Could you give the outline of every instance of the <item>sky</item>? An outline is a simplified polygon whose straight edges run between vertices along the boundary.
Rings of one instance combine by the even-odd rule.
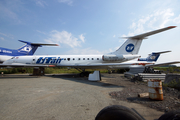
[[[126,39],[121,38],[124,37],[133,36],[154,30],[170,26],[177,26],[176,28],[160,33],[148,37],[148,39],[143,40],[139,53],[143,57],[147,57],[150,53],[170,50],[173,52],[162,54],[158,60],[158,63],[163,62],[180,61],[180,20],[180,0],[152,0],[148,1],[142,0],[101,0],[0,0],[0,47],[18,49],[25,44],[18,41],[19,40],[23,40],[36,43],[55,43],[60,45],[57,47],[46,47],[48,46],[40,47],[35,53],[35,55],[71,55],[94,54],[106,54],[114,51],[122,45]]]

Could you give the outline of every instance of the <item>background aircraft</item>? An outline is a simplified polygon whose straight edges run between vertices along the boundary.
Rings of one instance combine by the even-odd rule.
[[[49,46],[59,46],[56,44],[47,44],[37,43],[33,43],[21,40],[18,41],[25,43],[26,43],[25,45],[20,48],[16,50],[5,48],[0,47],[0,63],[4,62],[4,61],[9,59],[15,56],[19,56],[32,55],[34,54],[38,47],[40,47],[44,45]]]
[[[132,67],[143,67],[141,66],[147,67],[151,67],[160,66],[172,64],[180,63],[180,61],[167,62],[163,63],[156,63],[156,62],[158,59],[160,55],[160,54],[170,52],[172,51],[164,51],[162,52],[153,52],[146,58],[140,58],[137,60],[136,61],[134,60],[121,63],[118,64],[120,65],[113,66],[109,66],[109,69],[124,69]]]
[[[117,50],[116,51],[109,54],[99,55],[53,55],[45,56],[47,55],[31,56],[25,56],[15,57],[6,61],[1,65],[0,64],[1,67],[5,66],[12,67],[45,67],[49,66],[66,67],[73,67],[80,70],[85,71],[86,68],[95,69],[103,68],[108,69],[110,65],[111,66],[119,66],[124,63],[121,63],[127,61],[140,57],[138,54],[141,44],[142,40],[146,38],[148,36],[174,28],[175,28],[175,26],[171,26],[169,27],[168,27],[149,32],[131,37],[128,37],[128,41],[127,39],[124,44]]]

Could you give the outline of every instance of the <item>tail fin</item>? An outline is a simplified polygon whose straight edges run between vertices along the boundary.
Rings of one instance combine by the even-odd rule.
[[[25,43],[27,43],[25,45],[18,49],[18,52],[25,55],[33,55],[37,49],[38,47],[42,47],[43,45],[52,46],[59,46],[56,44],[48,44],[34,43],[29,42],[21,40],[18,41]]]
[[[122,54],[138,54],[141,44],[143,39],[147,39],[145,38],[148,37],[148,36],[162,32],[166,30],[167,30],[177,27],[175,26],[170,26],[168,27],[156,30],[142,34],[131,37],[126,37],[128,38],[126,42],[125,40],[125,42],[119,49],[112,53],[111,54],[119,55]]]
[[[154,52],[150,54],[147,58],[139,58],[138,61],[143,61],[156,62],[160,55],[160,54],[170,52],[172,51],[164,51],[162,52]]]

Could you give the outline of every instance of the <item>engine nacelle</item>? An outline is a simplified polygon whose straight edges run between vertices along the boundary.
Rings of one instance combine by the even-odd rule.
[[[102,58],[103,61],[121,61],[126,58],[123,57],[123,55],[103,55]]]
[[[103,61],[123,61],[121,62],[130,60],[140,57],[139,55],[103,55],[102,58]]]

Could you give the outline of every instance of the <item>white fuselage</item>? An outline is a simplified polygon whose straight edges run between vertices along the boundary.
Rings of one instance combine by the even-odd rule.
[[[2,63],[7,60],[12,58],[13,56],[1,55],[0,56],[0,63]]]
[[[119,61],[104,61],[102,55],[51,55],[49,56],[41,55],[39,56],[25,56],[13,57],[13,59],[10,59],[4,62],[3,64],[27,64],[38,65],[36,64],[45,65],[54,65],[60,67],[67,67],[84,68],[90,68],[94,69],[103,68],[111,68],[109,69],[118,68],[128,68],[133,65],[141,65],[141,66],[145,64],[152,64],[152,61],[151,63],[144,61],[126,61],[132,59],[132,57],[129,57],[128,59],[128,55],[125,55],[123,60]]]

